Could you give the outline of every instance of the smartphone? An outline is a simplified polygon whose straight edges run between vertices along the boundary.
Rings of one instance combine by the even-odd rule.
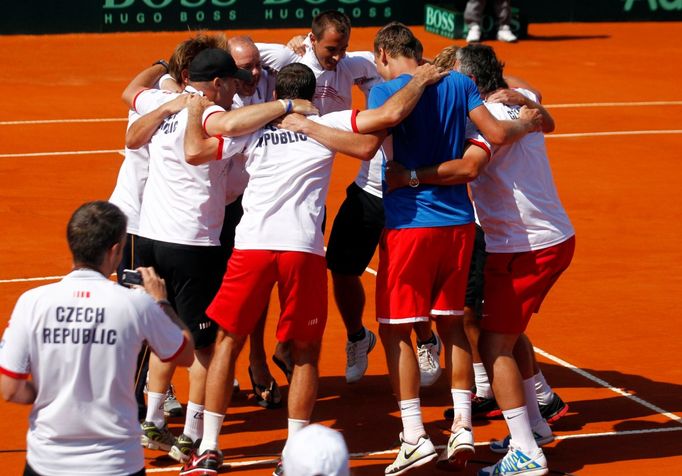
[[[124,269],[122,276],[122,283],[129,286],[136,285],[142,285],[143,283],[142,275],[137,271],[129,269]]]

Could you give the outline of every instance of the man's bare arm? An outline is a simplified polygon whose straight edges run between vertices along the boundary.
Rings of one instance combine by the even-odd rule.
[[[208,103],[204,98],[197,96],[190,98],[187,106],[188,110],[188,120],[184,140],[184,146],[185,160],[192,165],[199,165],[208,162],[217,158],[219,152],[220,143],[220,139],[215,137],[208,137],[204,131],[201,122],[203,113]]]
[[[165,67],[160,64],[154,64],[144,70],[134,77],[124,90],[122,96],[122,100],[126,103],[129,108],[133,108],[133,102],[138,93],[145,89],[151,88],[161,77],[166,71]]]
[[[37,392],[32,381],[27,379],[19,379],[3,374],[0,377],[0,392],[4,400],[9,402],[21,404],[32,404],[35,400]]]
[[[494,117],[484,105],[477,107],[469,112],[469,117],[479,130],[491,144],[497,145],[508,144],[517,140],[529,133],[541,129],[542,125],[542,116],[538,110],[522,107],[518,120],[499,120]]]
[[[418,102],[427,86],[435,83],[449,73],[430,64],[426,64],[418,67],[411,80],[402,88],[392,96],[380,108],[361,111],[356,118],[357,127],[359,132],[366,133],[384,130],[400,123],[410,114]]]
[[[317,110],[310,101],[299,99],[292,100],[281,100],[243,107],[235,110],[211,114],[206,120],[205,128],[208,135],[232,137],[251,133],[288,112],[294,112],[304,114],[317,114]]]
[[[555,129],[555,123],[553,118],[547,110],[538,102],[534,101],[526,96],[517,91],[510,89],[500,89],[486,98],[487,102],[495,102],[513,105],[525,106],[530,109],[535,109],[539,111],[542,117],[542,132],[547,133],[553,132]]]
[[[467,144],[462,159],[455,159],[434,165],[420,168],[415,171],[420,184],[442,185],[444,186],[468,183],[476,179],[488,162],[490,157],[490,152],[486,149],[474,144]],[[389,192],[408,185],[410,178],[410,171],[401,164],[395,161],[387,161],[386,166],[385,178]]]
[[[381,145],[386,135],[385,131],[367,134],[358,134],[329,127],[308,119],[301,115],[297,114],[290,114],[283,119],[279,126],[285,129],[296,132],[300,132],[308,136],[332,150],[338,152],[358,158],[365,161],[372,159]]]
[[[147,144],[158,128],[168,116],[175,114],[184,108],[190,95],[188,94],[183,94],[160,106],[156,109],[138,118],[128,129],[126,133],[126,147],[133,149],[137,149]]]

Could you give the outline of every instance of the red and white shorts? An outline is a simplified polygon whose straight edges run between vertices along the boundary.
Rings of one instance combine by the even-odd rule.
[[[562,273],[570,264],[575,250],[575,236],[559,244],[544,249],[518,253],[492,253],[488,254],[484,272],[484,304],[481,328],[495,333],[518,334],[524,332],[533,313],[537,313],[546,295]]]
[[[310,341],[321,341],[327,318],[327,279],[326,262],[323,256],[296,251],[244,250],[235,249],[229,260],[227,270],[220,289],[206,312],[208,316],[228,332],[239,335],[247,335],[252,333],[269,299],[273,286],[277,283],[281,311],[276,333],[277,341],[284,342],[289,340]]]
[[[468,225],[425,228],[385,229],[380,244],[380,255],[376,291],[377,320],[384,324],[402,324],[429,320],[432,317],[454,315],[462,315],[465,295],[475,233],[474,223]]]

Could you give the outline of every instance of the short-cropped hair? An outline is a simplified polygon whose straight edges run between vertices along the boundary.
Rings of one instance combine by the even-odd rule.
[[[200,33],[195,36],[184,41],[178,44],[175,49],[169,60],[169,74],[175,79],[178,84],[182,84],[183,80],[182,75],[182,71],[188,69],[193,58],[200,52],[209,48],[220,48],[228,51],[228,46],[227,39],[224,34],[209,35]]]
[[[474,78],[480,93],[484,95],[501,88],[507,88],[508,86],[503,76],[504,63],[498,59],[492,47],[481,44],[470,44],[457,51],[456,56],[459,61],[459,72],[466,75]]]
[[[380,48],[384,50],[389,56],[395,58],[402,57],[411,58],[417,60],[421,59],[423,48],[419,41],[408,27],[401,23],[397,22],[391,22],[379,30],[375,37],[374,44],[374,52],[378,53]]]
[[[351,32],[351,25],[350,20],[346,14],[335,10],[329,10],[320,13],[314,17],[311,28],[313,34],[318,41],[323,37],[324,33],[327,29],[332,29],[343,35],[349,36]]]
[[[123,239],[126,233],[127,218],[117,206],[107,201],[93,201],[81,205],[72,215],[67,226],[67,241],[73,257],[74,262],[96,268],[102,264],[106,252]]]
[[[301,63],[292,63],[281,69],[277,75],[275,90],[278,99],[304,99],[312,101],[315,92],[316,84],[316,79],[314,74],[309,67]]]

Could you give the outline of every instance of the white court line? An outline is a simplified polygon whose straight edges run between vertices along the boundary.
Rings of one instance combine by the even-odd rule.
[[[613,436],[621,436],[682,431],[682,427],[674,427],[672,428],[660,428],[644,430],[630,430],[609,432],[574,434],[564,435],[555,437],[556,440],[566,440],[587,438]],[[273,465],[277,463],[277,458],[242,461],[235,461],[223,464],[222,468],[247,468],[252,466]],[[393,449],[382,451],[349,453],[350,459],[359,459],[383,456],[393,455],[398,453],[399,449]],[[150,473],[178,472],[182,468],[176,465],[175,467],[157,468],[147,468],[145,472]],[[474,446],[489,446],[491,442],[476,442]],[[445,445],[438,445],[435,449],[440,450],[445,449]]]
[[[0,158],[9,158],[32,157],[55,156],[78,155],[87,155],[102,154],[115,153],[122,154],[125,152],[120,149],[114,149],[110,150],[100,150],[78,151],[50,152],[21,153],[14,153],[0,154]]]
[[[0,279],[0,284],[16,283],[31,282],[43,281],[54,280],[59,280],[64,278],[64,276],[47,276],[46,277],[22,278]]]
[[[653,106],[673,106],[682,105],[682,101],[636,101],[632,102],[614,102],[592,103],[577,103],[555,104],[545,104],[545,108],[575,108],[598,107],[630,107]],[[128,120],[127,118],[78,118],[74,119],[33,120],[0,121],[0,126],[7,125],[39,125],[43,124],[96,123],[119,122],[124,122]]]
[[[128,120],[127,118],[94,118],[92,119],[66,119],[44,120],[30,120],[8,121],[0,121],[0,125],[30,125],[51,124],[74,123],[96,123],[119,122],[124,122]]]
[[[615,387],[601,378],[595,376],[586,371],[575,366],[539,348],[534,347],[535,351],[541,355],[558,364],[571,370],[589,380],[594,382],[603,387],[615,393],[630,399],[652,411],[668,418],[682,425],[682,417],[667,411],[655,405],[640,398],[635,395],[620,388]]]
[[[641,135],[673,134],[681,134],[682,130],[639,130],[637,131],[621,131],[599,132],[572,133],[556,134],[551,134],[545,135],[545,139],[560,138],[590,137],[611,136]]]

